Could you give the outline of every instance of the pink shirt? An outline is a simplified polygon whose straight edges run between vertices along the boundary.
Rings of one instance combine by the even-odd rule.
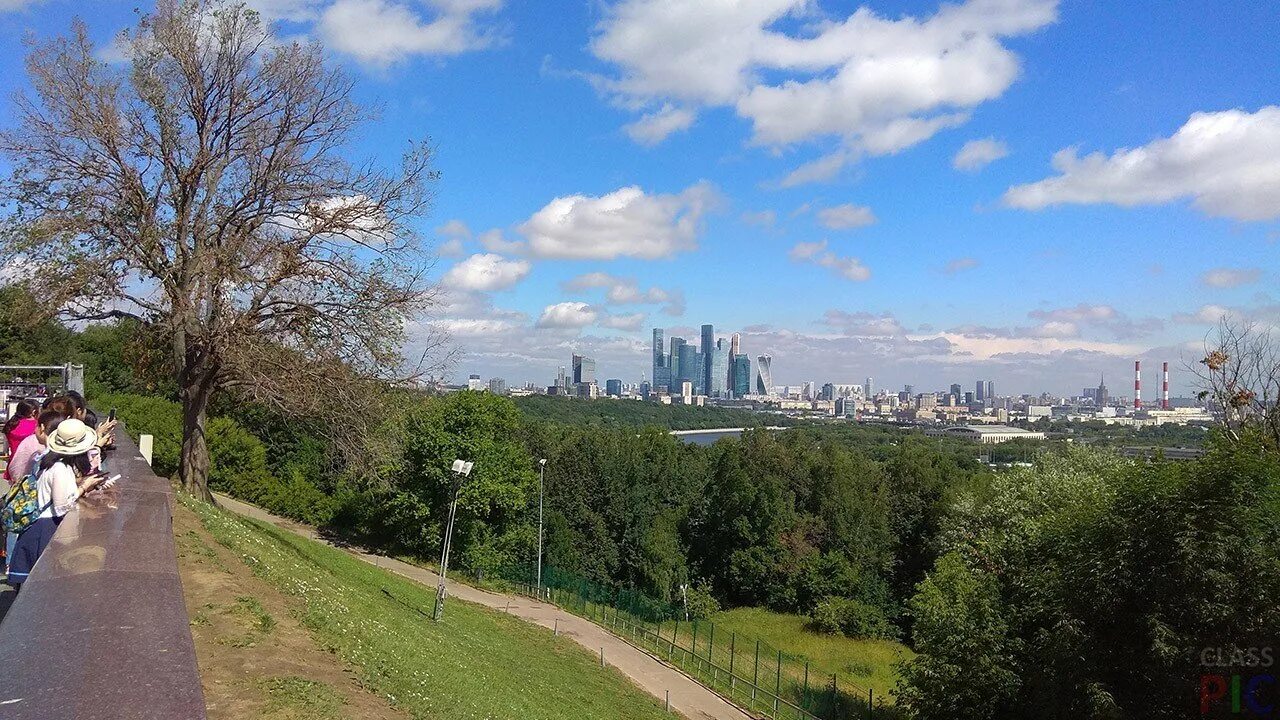
[[[5,436],[10,450],[11,461],[23,441],[34,434],[37,428],[37,420],[34,418],[24,418],[18,422],[14,429]],[[14,482],[14,478],[7,467],[3,478],[10,483]]]
[[[11,485],[16,483],[31,472],[33,458],[37,452],[43,452],[44,446],[39,440],[37,435],[33,434],[24,439],[13,452],[6,470],[6,478]]]

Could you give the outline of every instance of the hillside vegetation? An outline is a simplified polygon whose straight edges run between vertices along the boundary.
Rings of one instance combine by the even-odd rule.
[[[593,657],[568,639],[552,637],[545,629],[453,599],[445,623],[430,621],[434,593],[427,587],[371,566],[343,552],[278,529],[219,510],[211,505],[183,498],[217,542],[235,552],[260,578],[303,603],[299,618],[323,648],[338,655],[357,670],[362,684],[418,717],[439,720],[505,718],[644,720],[669,717],[658,704],[613,669],[600,667]]]

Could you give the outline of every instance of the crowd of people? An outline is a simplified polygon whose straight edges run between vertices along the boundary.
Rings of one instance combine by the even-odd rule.
[[[112,449],[115,418],[100,422],[80,393],[69,391],[64,395],[39,401],[23,400],[18,402],[3,426],[7,460],[3,475],[7,488],[0,516],[6,535],[3,560],[8,584],[19,590],[65,517],[74,510],[81,497],[102,487],[107,482],[102,453]]]

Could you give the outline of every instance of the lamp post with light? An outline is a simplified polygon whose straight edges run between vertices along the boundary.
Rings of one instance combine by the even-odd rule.
[[[448,561],[459,493],[462,484],[469,475],[474,463],[456,459],[452,465],[452,471],[456,477],[447,523],[442,545],[442,554],[440,566],[439,581],[433,614],[433,619],[436,623],[442,620],[446,593],[446,579],[448,567]]]
[[[543,534],[543,509],[545,468],[547,461],[544,457],[538,461],[539,467],[539,491],[538,524],[537,564],[536,587],[541,597],[542,585],[541,581],[542,571]]]

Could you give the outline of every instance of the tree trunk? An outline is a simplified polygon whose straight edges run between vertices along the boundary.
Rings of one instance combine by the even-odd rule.
[[[215,373],[206,369],[198,370],[187,368],[181,375],[182,386],[180,392],[182,402],[183,428],[179,475],[184,489],[196,497],[208,501],[213,499],[208,486],[208,478],[210,462],[206,434],[207,410],[213,387]]]

